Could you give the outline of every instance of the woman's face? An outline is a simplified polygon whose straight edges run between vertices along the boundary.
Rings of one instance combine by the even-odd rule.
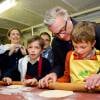
[[[50,45],[50,39],[48,35],[41,35],[41,37],[44,41],[44,45],[45,43],[44,48],[48,48]]]
[[[19,44],[20,42],[20,32],[19,31],[15,29],[16,30],[12,30],[10,33],[9,37],[8,37],[11,42],[11,44]]]

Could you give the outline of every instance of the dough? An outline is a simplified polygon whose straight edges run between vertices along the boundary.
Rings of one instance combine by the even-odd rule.
[[[69,96],[73,94],[73,91],[69,91],[61,90],[46,90],[48,91],[44,91],[39,94],[39,96],[51,98],[56,98]]]
[[[25,86],[23,85],[11,85],[6,87],[14,89],[17,88],[21,88]]]

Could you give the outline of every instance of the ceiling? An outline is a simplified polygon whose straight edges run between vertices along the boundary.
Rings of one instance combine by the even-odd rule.
[[[56,6],[60,6],[68,10],[68,11],[71,15],[77,19],[81,19],[82,20],[86,19],[87,21],[87,19],[94,20],[96,19],[96,21],[100,21],[100,0],[15,0],[17,1],[17,5],[14,7],[8,10],[3,13],[0,14],[0,36],[3,37],[9,28],[13,27],[17,27],[22,30],[23,29],[43,23],[43,18],[45,11],[51,8]],[[0,4],[1,3],[6,0],[0,0]],[[88,12],[86,11],[88,8]],[[88,13],[91,12],[93,13]]]

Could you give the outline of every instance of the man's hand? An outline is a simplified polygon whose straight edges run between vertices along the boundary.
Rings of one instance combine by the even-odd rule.
[[[57,76],[56,73],[51,73],[45,76],[45,77],[40,80],[39,81],[38,87],[41,88],[49,87],[48,86],[49,82],[55,82],[57,80]]]

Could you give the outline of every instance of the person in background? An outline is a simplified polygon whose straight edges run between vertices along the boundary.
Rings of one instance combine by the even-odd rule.
[[[44,87],[48,87],[48,82],[50,81],[55,82],[59,77],[63,76],[65,68],[64,65],[65,65],[65,61],[66,55],[68,51],[73,49],[73,47],[70,36],[71,36],[71,34],[75,26],[78,22],[76,21],[72,18],[70,16],[67,11],[67,10],[63,9],[65,8],[59,7],[55,7],[47,11],[44,18],[44,22],[45,24],[52,33],[54,37],[52,41],[52,49],[54,56],[54,66],[50,74],[46,75],[44,78],[39,81],[39,87],[44,88]],[[97,26],[95,28],[96,38],[96,42],[95,47],[100,50],[100,44],[99,46],[100,40],[100,25],[95,23],[93,23]]]
[[[6,61],[4,62],[8,61],[7,62],[6,68],[3,69],[2,74],[3,81],[7,82],[8,84],[9,82],[9,81],[13,80],[16,81],[20,80],[20,74],[18,70],[18,60],[24,56],[26,55],[26,50],[24,46],[22,45],[21,44],[21,31],[17,28],[11,28],[8,32],[8,38],[10,42],[10,44],[6,44],[5,47],[5,53],[4,53],[7,57]]]
[[[42,53],[42,55],[43,57],[48,59],[51,64],[52,68],[53,66],[53,58],[54,60],[53,55],[51,44],[51,35],[50,37],[49,33],[45,32],[42,32],[40,35],[40,37],[44,40],[45,46],[44,44],[44,49]]]
[[[20,72],[21,77],[21,81],[24,82],[25,85],[36,85],[39,79],[40,79],[46,75],[50,72],[51,68],[50,62],[45,58],[40,55],[42,54],[44,47],[44,43],[43,39],[39,36],[38,35],[34,35],[31,39],[29,39],[27,43],[27,47],[28,55],[27,55],[23,58],[19,60],[19,63],[18,68]]]
[[[72,33],[71,38],[74,48],[74,50],[73,51],[69,51],[67,54],[65,62],[65,68],[64,75],[60,78],[58,80],[59,82],[63,82],[80,83],[84,83],[82,82],[86,81],[86,84],[85,84],[88,89],[89,89],[93,88],[88,86],[88,84],[89,80],[87,78],[91,77],[91,75],[96,75],[96,73],[99,77],[100,75],[99,73],[98,75],[99,68],[100,70],[100,50],[96,50],[94,46],[95,46],[96,41],[95,40],[95,32],[94,25],[92,23],[88,22],[84,22],[86,21],[83,22],[79,22],[75,27]],[[93,82],[92,85],[94,84]],[[94,89],[94,86],[93,87]]]

